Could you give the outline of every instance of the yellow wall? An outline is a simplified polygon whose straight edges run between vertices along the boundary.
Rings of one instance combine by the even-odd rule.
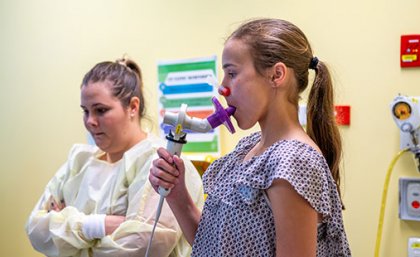
[[[282,0],[251,1],[191,0],[131,0],[113,1],[109,0],[69,1],[45,0],[0,0],[0,161],[1,165],[0,194],[1,213],[0,256],[41,256],[31,248],[24,232],[25,221],[47,182],[63,162],[72,143],[85,141],[85,132],[82,124],[79,103],[79,84],[84,73],[96,62],[116,59],[126,52],[142,66],[147,87],[149,114],[156,121],[156,62],[160,60],[208,56],[216,54],[220,57],[224,39],[242,19],[266,16],[288,19],[302,28],[306,33],[320,59],[331,64],[336,82],[337,103],[352,105],[352,126],[342,129],[345,154],[344,199],[347,209],[344,213],[345,224],[354,256],[361,257],[373,256],[380,201],[385,173],[392,158],[399,149],[399,133],[390,116],[389,103],[397,93],[420,96],[420,69],[399,69],[399,42],[401,34],[420,33],[420,2],[416,0],[367,1],[363,0],[347,1],[325,0],[318,1]],[[402,222],[397,217],[397,178],[403,174],[418,177],[411,155],[407,154],[397,163],[391,183],[386,214],[382,256],[406,256],[407,237],[420,235],[420,225],[416,222]],[[231,137],[223,131],[223,152],[228,152],[245,132],[238,133]]]

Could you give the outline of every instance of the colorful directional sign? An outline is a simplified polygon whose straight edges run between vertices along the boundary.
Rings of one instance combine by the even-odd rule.
[[[163,123],[163,116],[165,111],[178,112],[182,104],[187,104],[187,114],[192,117],[200,118],[205,118],[212,114],[214,110],[211,98],[217,94],[217,75],[216,56],[200,58],[176,60],[174,61],[162,61],[158,62],[158,108],[161,136],[164,138],[169,131],[170,126]],[[195,154],[214,155],[220,155],[220,136],[219,129],[217,128],[207,133],[203,133],[187,132],[187,143],[183,148],[183,152]]]

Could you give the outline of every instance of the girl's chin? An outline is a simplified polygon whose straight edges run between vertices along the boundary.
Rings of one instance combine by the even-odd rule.
[[[245,121],[237,120],[237,126],[242,130],[246,130],[250,129],[254,127],[255,123],[253,124],[248,121]]]

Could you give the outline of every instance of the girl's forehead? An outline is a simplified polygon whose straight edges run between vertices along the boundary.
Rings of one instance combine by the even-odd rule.
[[[248,47],[243,41],[239,40],[234,40],[230,39],[232,40],[227,41],[224,48],[222,56],[222,64],[224,68],[228,66],[231,66],[243,63],[248,61],[252,61],[252,57],[251,55]]]

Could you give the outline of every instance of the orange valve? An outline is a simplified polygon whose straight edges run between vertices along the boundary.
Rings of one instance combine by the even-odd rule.
[[[394,105],[393,112],[394,116],[398,119],[400,120],[404,120],[408,119],[411,115],[411,108],[409,104],[405,102],[398,102],[398,103]]]

